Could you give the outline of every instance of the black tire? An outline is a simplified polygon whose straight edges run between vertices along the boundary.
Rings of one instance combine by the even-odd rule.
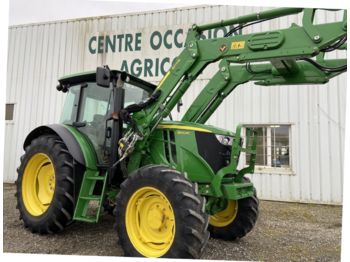
[[[30,145],[25,148],[25,153],[21,158],[21,162],[20,166],[17,170],[18,174],[18,178],[16,182],[17,191],[15,195],[17,199],[17,207],[20,213],[20,219],[23,219],[24,225],[31,230],[32,233],[38,233],[43,234],[61,232],[67,225],[71,224],[74,211],[75,202],[73,196],[74,192],[73,163],[73,159],[64,143],[58,136],[52,135],[43,135],[32,140]],[[34,217],[27,209],[24,203],[22,191],[22,184],[24,172],[29,160],[38,153],[46,154],[50,159],[54,169],[55,181],[55,185],[52,199],[44,213]]]
[[[107,213],[109,215],[115,216],[115,212],[116,206],[113,204],[107,203],[109,202],[104,202],[103,205],[103,211]]]
[[[158,257],[179,258],[200,258],[203,252],[209,238],[209,232],[207,231],[208,223],[208,216],[205,212],[205,200],[198,193],[198,188],[196,184],[190,182],[179,172],[166,166],[150,165],[141,168],[131,174],[121,185],[121,190],[117,196],[116,223],[116,227],[119,238],[119,242],[124,250],[125,255],[134,257],[147,256],[140,253],[132,243],[127,232],[126,221],[127,217],[126,212],[128,203],[134,193],[140,189],[147,187],[151,187],[155,188],[163,193],[169,201],[173,211],[175,219],[175,232],[172,243],[169,244],[170,248],[163,254]]]
[[[222,227],[218,227],[213,225],[209,223],[209,229],[211,237],[230,241],[238,239],[243,237],[250,232],[253,228],[258,218],[259,212],[259,201],[256,195],[256,191],[254,187],[254,196],[238,200],[238,208],[236,216],[232,222],[226,226]],[[244,178],[245,181],[251,181],[247,178]]]

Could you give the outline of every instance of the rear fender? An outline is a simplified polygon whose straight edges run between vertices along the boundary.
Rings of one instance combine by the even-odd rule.
[[[42,135],[49,134],[53,134],[59,136],[65,144],[66,145],[69,152],[71,154],[75,161],[84,166],[86,166],[86,162],[80,145],[77,140],[72,133],[68,129],[68,128],[63,125],[57,124],[53,124],[51,125],[46,125],[40,126],[31,131],[26,138],[24,142],[23,148],[25,149],[31,142],[34,139]]]

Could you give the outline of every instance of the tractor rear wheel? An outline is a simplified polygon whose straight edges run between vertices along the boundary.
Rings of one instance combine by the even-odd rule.
[[[116,227],[120,243],[126,255],[136,257],[142,256],[147,257],[190,258],[198,258],[200,257],[209,238],[208,225],[208,215],[204,212],[205,204],[204,199],[198,194],[197,185],[190,182],[179,172],[166,166],[150,165],[139,169],[129,176],[121,185],[121,189],[117,197],[116,222]]]
[[[31,144],[25,148],[25,153],[21,158],[21,162],[20,166],[17,170],[18,174],[18,178],[16,182],[17,191],[15,195],[17,199],[17,207],[20,213],[20,219],[23,219],[25,227],[27,227],[34,233],[40,233],[42,234],[58,232],[63,230],[65,226],[72,222],[72,218],[74,210],[74,201],[73,194],[74,190],[73,167],[73,159],[64,143],[58,136],[52,135],[43,135],[32,140]]]
[[[259,211],[259,201],[256,195],[256,192],[254,188],[254,196],[238,200],[228,200],[227,205],[225,209],[215,214],[210,216],[209,223],[209,230],[212,238],[217,238],[227,240],[233,240],[244,237],[247,234],[252,230],[257,220]],[[250,181],[246,178],[243,178],[247,181]]]

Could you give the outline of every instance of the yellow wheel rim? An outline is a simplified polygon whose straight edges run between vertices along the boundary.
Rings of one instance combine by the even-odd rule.
[[[237,215],[238,211],[238,201],[236,200],[229,200],[225,209],[211,216],[210,217],[209,223],[213,226],[218,227],[224,227],[232,223],[235,219]]]
[[[146,257],[161,257],[171,248],[175,235],[175,216],[171,205],[169,201],[163,193],[154,187],[143,187],[136,191],[131,197],[127,205],[125,219],[127,233],[132,244],[139,253]]]
[[[46,212],[53,198],[54,193],[55,189],[55,173],[53,165],[51,160],[46,154],[42,153],[37,153],[31,157],[26,166],[23,174],[22,183],[22,197],[26,210],[33,216],[39,216]]]

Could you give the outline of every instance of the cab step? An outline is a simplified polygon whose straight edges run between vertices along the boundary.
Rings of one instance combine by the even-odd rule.
[[[91,223],[97,223],[99,219],[103,203],[105,190],[106,186],[106,182],[108,177],[108,173],[95,170],[89,170],[85,171],[75,210],[73,218],[75,220]]]

